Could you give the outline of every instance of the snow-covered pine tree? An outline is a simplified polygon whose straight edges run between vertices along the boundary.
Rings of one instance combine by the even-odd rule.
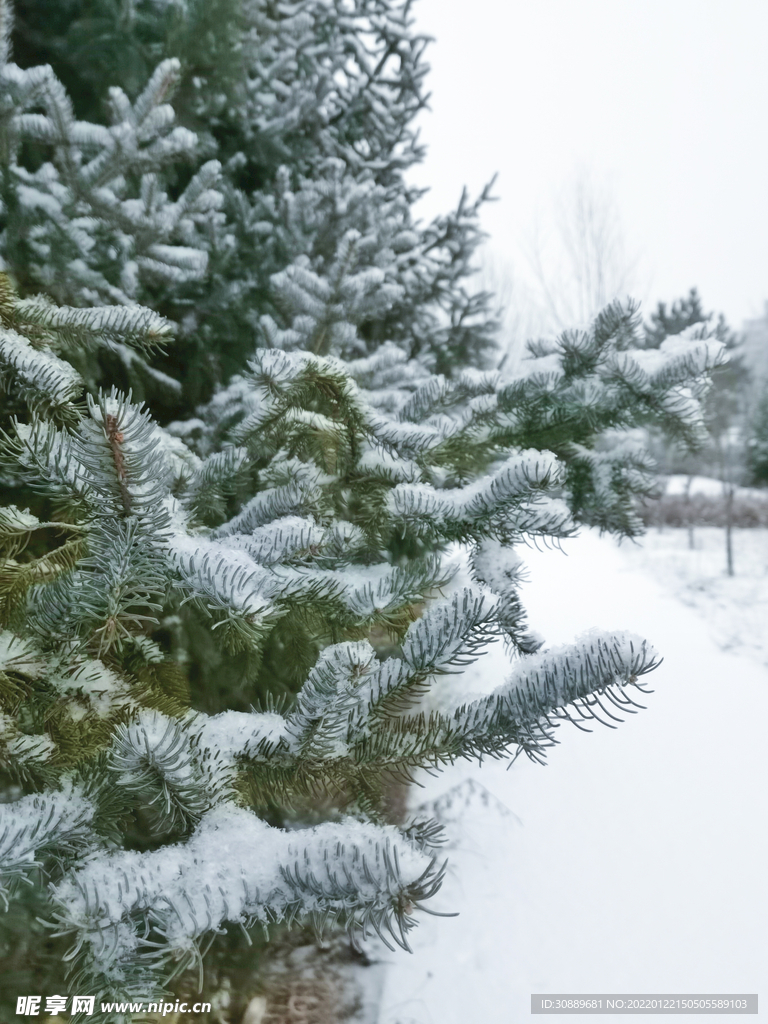
[[[764,386],[756,401],[747,425],[747,464],[750,475],[750,482],[763,486],[768,484],[768,388]]]
[[[271,279],[300,257],[309,260],[313,271],[324,277],[344,236],[358,230],[357,265],[382,274],[388,288],[398,293],[385,318],[360,324],[359,335],[369,351],[391,340],[438,372],[449,374],[466,364],[482,365],[493,356],[496,322],[490,297],[472,286],[473,257],[480,240],[479,209],[490,196],[487,188],[476,201],[464,195],[455,211],[423,226],[412,211],[420,193],[406,184],[405,173],[424,156],[412,121],[424,106],[425,40],[413,31],[410,0],[276,0],[215,0],[123,5],[108,0],[62,5],[50,0],[17,0],[20,27],[15,43],[27,62],[48,61],[71,89],[81,117],[99,117],[96,100],[115,84],[134,97],[143,72],[160,60],[182,59],[175,99],[178,123],[197,133],[200,155],[221,161],[225,220],[212,223],[207,234],[208,274],[184,286],[156,278],[151,294],[138,297],[180,324],[174,351],[155,365],[185,385],[176,416],[188,414],[189,405],[209,398],[214,384],[242,370],[252,351],[258,317],[267,312],[285,328],[284,310],[274,306]],[[52,33],[43,35],[38,30],[51,6]],[[166,417],[168,409],[147,392],[153,408]],[[108,54],[116,51],[133,59],[108,60]]]
[[[728,575],[734,575],[734,565],[732,536],[736,487],[749,479],[749,412],[753,402],[754,384],[742,353],[743,338],[730,328],[722,313],[705,312],[696,288],[692,288],[686,297],[675,301],[669,309],[660,301],[644,328],[646,346],[654,347],[666,338],[681,337],[711,336],[721,342],[727,355],[727,361],[712,372],[712,386],[705,399],[703,409],[707,437],[695,452],[661,434],[655,442],[669,471],[687,473],[690,482],[697,473],[717,478],[722,482],[724,508],[726,561]],[[695,522],[691,519],[688,525],[689,545],[693,547]]]
[[[110,303],[129,308],[142,300],[154,302],[163,286],[172,288],[207,275],[208,238],[223,198],[215,188],[221,168],[215,159],[204,163],[174,200],[169,197],[163,175],[171,165],[193,156],[197,139],[188,129],[174,125],[174,111],[166,101],[179,75],[180,63],[172,59],[161,62],[133,103],[118,86],[109,90],[110,126],[78,121],[68,96],[49,65],[23,70],[8,60],[8,32],[11,10],[4,0],[0,12],[5,28],[0,81],[0,151],[0,204],[2,261],[24,295],[41,290],[58,302],[82,307]],[[180,384],[132,349],[112,340],[108,350],[97,346],[89,359],[81,359],[78,367],[92,387],[105,372],[136,393],[154,398],[158,405],[177,405]]]
[[[168,331],[156,314],[138,307],[79,310],[17,299],[5,278],[1,297],[3,378],[30,410],[9,431],[2,454],[7,471],[56,504],[48,519],[11,505],[0,510],[5,559],[0,577],[3,611],[0,738],[5,801],[0,812],[0,875],[11,928],[28,940],[46,919],[54,930],[51,962],[68,947],[74,987],[108,999],[150,999],[201,970],[206,947],[224,930],[303,921],[407,945],[407,932],[443,876],[429,822],[396,829],[381,817],[382,780],[467,757],[527,755],[542,761],[562,720],[614,720],[629,711],[657,657],[645,640],[627,633],[596,633],[550,651],[528,630],[519,594],[521,561],[514,545],[535,538],[556,542],[584,522],[630,533],[637,529],[630,498],[648,487],[647,465],[615,442],[599,453],[601,438],[652,420],[692,440],[702,429],[696,398],[720,345],[676,340],[642,351],[635,309],[609,306],[589,329],[533,346],[525,376],[507,382],[485,372],[433,377],[394,344],[357,357],[356,326],[380,300],[369,276],[345,271],[357,237],[348,237],[326,281],[300,265],[281,282],[297,313],[288,328],[262,324],[272,347],[256,349],[246,374],[210,405],[196,427],[202,457],[116,390],[79,401],[79,382],[55,349],[106,333],[135,344]],[[269,688],[282,663],[299,683],[294,700],[245,711],[229,693],[207,714],[193,696],[214,680],[191,681],[169,635],[187,613],[230,654],[248,653],[250,695]],[[450,706],[442,679],[479,656],[489,640],[504,635],[514,656],[509,675],[490,696]],[[456,543],[468,552],[474,583],[455,587]],[[335,807],[318,823],[308,807],[330,792]],[[62,539],[37,556],[34,538],[48,530]]]

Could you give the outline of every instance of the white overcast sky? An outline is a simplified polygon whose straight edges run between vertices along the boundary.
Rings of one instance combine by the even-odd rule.
[[[416,29],[436,38],[428,49],[430,108],[418,122],[429,153],[411,179],[432,189],[419,208],[424,217],[453,207],[464,184],[475,194],[496,171],[499,202],[487,207],[483,220],[495,254],[519,266],[518,243],[561,188],[582,168],[607,185],[619,207],[629,248],[641,255],[641,298],[671,300],[697,285],[707,308],[721,310],[737,328],[745,317],[762,315],[768,285],[768,0],[415,0]]]

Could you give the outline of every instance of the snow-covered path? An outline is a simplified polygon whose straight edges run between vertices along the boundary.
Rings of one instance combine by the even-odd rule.
[[[768,671],[754,661],[721,651],[710,639],[705,621],[640,572],[612,541],[588,534],[566,544],[567,558],[557,552],[530,552],[531,579],[523,595],[532,623],[552,643],[566,642],[590,627],[629,629],[647,637],[665,657],[665,663],[647,679],[656,692],[647,698],[647,708],[614,730],[597,726],[591,736],[564,725],[546,768],[521,759],[507,772],[504,764],[456,765],[413,793],[447,824],[451,869],[434,908],[461,912],[457,919],[424,917],[413,935],[414,954],[389,953],[379,1024],[515,1024],[530,1017],[530,993],[712,993],[765,992],[768,975],[768,830],[766,822]],[[486,690],[496,685],[503,666],[495,653],[477,663]],[[653,1021],[680,1020],[663,1014]]]

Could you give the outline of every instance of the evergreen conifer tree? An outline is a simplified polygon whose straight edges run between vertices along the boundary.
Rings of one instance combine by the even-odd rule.
[[[684,330],[709,323],[713,314],[705,314],[699,292],[695,287],[690,289],[689,294],[683,298],[674,301],[668,310],[666,302],[660,301],[652,312],[644,328],[646,346],[650,348],[658,347],[668,336],[681,334]]]
[[[508,379],[475,366],[493,335],[487,299],[466,289],[478,209],[465,200],[456,215],[415,226],[401,170],[420,153],[409,124],[421,98],[421,43],[408,32],[408,6],[388,0],[274,2],[239,6],[246,73],[227,87],[242,90],[230,153],[220,151],[227,136],[213,88],[190,93],[204,160],[187,182],[162,177],[181,150],[160,85],[179,73],[170,53],[148,51],[161,61],[136,96],[112,93],[122,119],[100,129],[73,119],[54,72],[4,65],[4,257],[11,274],[0,275],[0,373],[5,395],[2,471],[11,499],[0,508],[0,900],[0,945],[10,997],[32,991],[87,992],[100,1001],[149,1000],[196,986],[208,947],[295,922],[401,943],[443,878],[434,823],[391,824],[384,805],[387,781],[466,757],[546,756],[563,721],[611,720],[631,711],[658,656],[646,641],[629,633],[594,633],[563,648],[546,649],[528,627],[520,595],[522,542],[569,537],[581,523],[629,536],[641,532],[633,501],[653,486],[653,465],[632,440],[638,426],[655,424],[688,445],[703,439],[700,400],[722,346],[702,333],[646,347],[635,306],[613,304],[586,329],[532,344],[522,374]],[[122,366],[151,363],[156,348],[189,350],[211,355],[213,393],[195,408],[184,390],[177,419],[163,424],[125,388],[94,371],[93,353],[116,353]],[[511,672],[488,697],[452,704],[445,680],[502,636],[510,648]],[[147,196],[168,232],[160,242],[153,216],[126,222]],[[24,140],[52,148],[37,168]],[[81,1019],[127,1022],[131,1014],[111,1011]],[[222,331],[239,322],[228,364]],[[472,583],[454,582],[459,559],[467,559]],[[36,232],[19,228],[31,208]]]
[[[684,448],[679,452],[691,469],[695,465],[715,475],[723,476],[722,453],[718,448],[724,436],[743,429],[750,384],[749,373],[740,353],[741,338],[728,324],[722,313],[705,312],[696,288],[692,288],[687,297],[674,301],[670,309],[661,301],[644,326],[645,345],[653,349],[666,340],[677,336],[684,337],[710,336],[721,342],[728,357],[726,362],[712,372],[712,386],[705,399],[704,412],[708,435],[708,441],[691,460],[690,451]],[[728,479],[734,480],[741,466],[732,465]]]
[[[740,351],[741,337],[728,326],[724,314],[705,313],[697,290],[693,287],[687,297],[674,302],[669,310],[661,301],[645,327],[645,342],[650,347],[656,347],[663,338],[712,336],[721,342],[728,357],[726,362],[713,370],[711,388],[704,401],[704,419],[708,440],[693,453],[689,447],[670,446],[667,438],[661,442],[667,449],[667,464],[678,467],[689,474],[689,485],[694,474],[700,473],[717,478],[722,482],[724,499],[726,564],[728,575],[734,575],[734,563],[732,538],[734,497],[737,484],[744,482],[747,473],[746,428],[751,380]],[[689,546],[694,545],[693,520],[688,521]]]
[[[747,449],[747,463],[752,482],[763,486],[768,484],[768,390],[766,388],[757,400],[748,424]]]
[[[271,279],[298,258],[309,259],[315,272],[324,276],[350,230],[361,234],[354,256],[359,268],[381,274],[394,298],[386,316],[360,324],[359,338],[370,352],[384,341],[393,341],[440,373],[450,373],[469,362],[477,366],[493,359],[496,323],[490,296],[472,288],[473,256],[480,241],[479,208],[491,195],[486,188],[475,201],[463,194],[455,211],[423,226],[412,212],[420,192],[407,185],[404,174],[424,156],[412,121],[425,104],[425,39],[412,32],[411,0],[275,0],[179,0],[173,3],[55,2],[51,35],[38,30],[54,0],[20,0],[17,45],[27,64],[46,60],[72,91],[72,102],[80,117],[101,122],[103,101],[114,87],[137,99],[155,68],[174,60],[176,123],[187,130],[186,154],[191,160],[194,132],[198,157],[212,176],[213,158],[222,166],[215,187],[223,196],[222,217],[209,217],[203,234],[183,243],[207,254],[207,273],[183,281],[156,276],[151,295],[136,295],[179,324],[175,348],[154,365],[184,386],[173,414],[210,397],[213,385],[242,370],[251,354],[258,315],[268,311],[280,324],[284,311],[274,305]],[[196,167],[171,161],[170,154],[156,189],[175,195]],[[146,398],[161,416],[169,417],[169,398],[146,391]],[[170,112],[164,108],[163,131],[169,130]],[[111,382],[115,372],[101,376],[101,383]],[[102,293],[99,301],[121,301]]]

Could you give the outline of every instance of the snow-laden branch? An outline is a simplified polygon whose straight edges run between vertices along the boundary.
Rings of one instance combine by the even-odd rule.
[[[31,872],[42,866],[46,856],[56,852],[59,856],[80,854],[92,840],[91,825],[95,810],[93,802],[86,797],[81,787],[75,786],[65,779],[60,790],[25,796],[9,804],[0,804],[0,900],[7,909],[9,899],[18,883],[28,879]]]
[[[536,760],[542,760],[548,747],[553,744],[553,727],[565,719],[585,729],[583,722],[597,721],[607,725],[622,721],[621,714],[634,713],[639,707],[627,687],[642,691],[641,678],[658,666],[660,658],[648,642],[632,633],[601,633],[595,632],[573,644],[538,652],[519,659],[508,679],[490,695],[457,709],[452,716],[452,724],[468,739],[468,748],[492,753],[507,745],[515,745]]]
[[[55,888],[56,922],[61,932],[75,932],[91,972],[120,981],[140,960],[176,961],[178,971],[199,960],[201,939],[228,922],[248,927],[282,921],[311,920],[321,927],[341,921],[352,935],[374,931],[406,947],[412,907],[430,896],[442,878],[430,853],[392,828],[349,819],[289,833],[269,826],[246,809],[225,804],[206,814],[188,842],[148,853],[124,852],[96,855]]]
[[[564,502],[545,493],[560,481],[563,472],[552,453],[529,450],[509,457],[496,471],[462,488],[438,489],[426,484],[398,484],[388,495],[388,510],[394,522],[405,531],[418,535],[437,533],[458,537],[492,535],[497,532],[508,537],[528,533],[561,537],[569,535],[573,528],[570,512]]]

